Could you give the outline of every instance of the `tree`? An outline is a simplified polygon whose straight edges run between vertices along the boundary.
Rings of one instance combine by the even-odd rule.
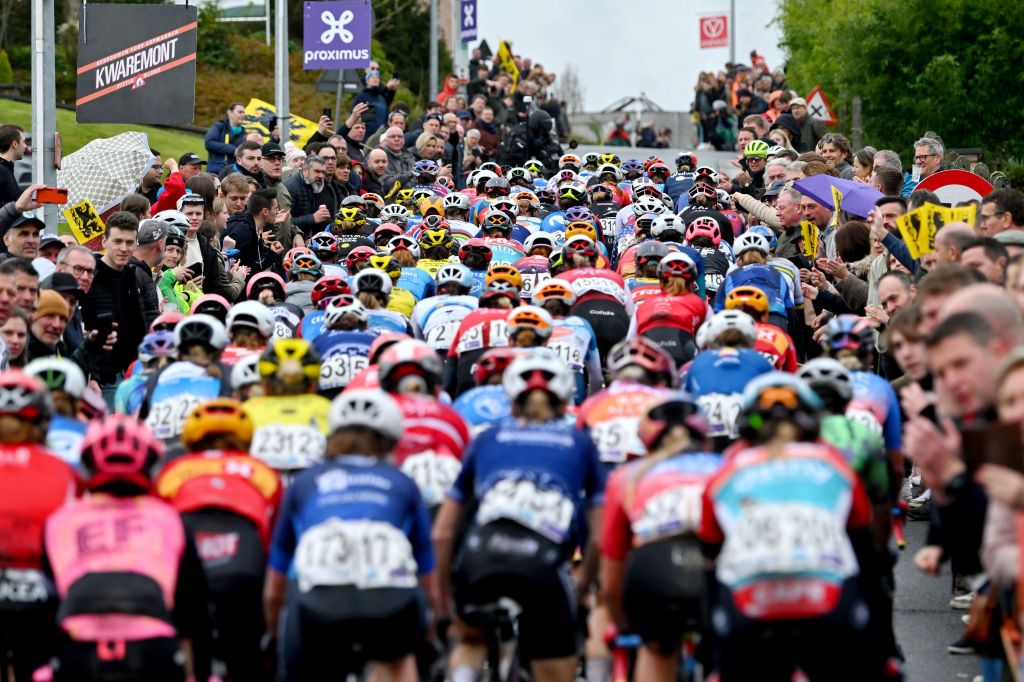
[[[583,109],[585,90],[580,80],[578,72],[574,64],[569,64],[557,80],[555,95],[558,99],[567,102],[567,113],[572,114],[581,113]]]

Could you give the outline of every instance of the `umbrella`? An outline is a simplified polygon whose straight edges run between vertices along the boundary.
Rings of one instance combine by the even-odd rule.
[[[879,191],[868,185],[823,174],[819,174],[805,178],[794,183],[794,188],[801,193],[813,199],[818,203],[831,209],[835,209],[832,196],[832,186],[836,187],[843,195],[841,208],[845,212],[865,218],[874,207],[877,200],[883,196]]]
[[[86,199],[90,200],[98,212],[102,214],[122,201],[125,197],[135,191],[154,159],[145,133],[128,132],[109,138],[93,140],[77,151],[65,157],[57,174],[57,185],[69,189],[68,205],[75,205]]]

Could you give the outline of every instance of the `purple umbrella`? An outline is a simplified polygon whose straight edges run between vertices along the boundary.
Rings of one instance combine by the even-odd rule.
[[[834,210],[831,186],[835,186],[843,195],[842,210],[853,215],[864,217],[873,209],[877,200],[883,196],[879,191],[868,185],[838,178],[823,174],[819,174],[794,182],[794,188],[801,193],[813,199],[820,204]]]

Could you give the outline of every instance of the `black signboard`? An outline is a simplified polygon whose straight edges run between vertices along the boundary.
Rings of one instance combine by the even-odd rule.
[[[78,123],[134,123],[191,124],[194,118],[197,38],[197,8],[176,5],[91,4],[83,5],[79,35],[76,103]]]

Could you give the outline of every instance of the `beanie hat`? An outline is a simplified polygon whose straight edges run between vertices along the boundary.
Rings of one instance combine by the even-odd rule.
[[[42,290],[40,293],[38,306],[33,316],[34,321],[46,316],[55,314],[61,316],[66,320],[69,318],[69,307],[67,303],[61,295],[55,291],[51,290]]]

